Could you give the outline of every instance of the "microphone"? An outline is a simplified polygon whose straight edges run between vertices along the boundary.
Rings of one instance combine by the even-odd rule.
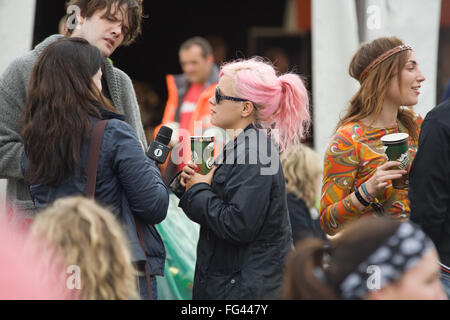
[[[168,156],[170,149],[168,145],[171,139],[172,134],[173,130],[166,126],[162,126],[159,131],[155,140],[151,142],[147,150],[146,155],[157,163],[162,165],[166,160]]]

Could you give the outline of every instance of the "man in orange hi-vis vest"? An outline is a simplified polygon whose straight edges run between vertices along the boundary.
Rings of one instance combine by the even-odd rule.
[[[219,69],[214,63],[213,52],[212,47],[206,39],[199,37],[195,37],[187,40],[180,45],[179,56],[179,60],[184,74],[174,75],[170,74],[166,76],[168,92],[168,98],[161,125],[155,129],[155,137],[162,125],[167,126],[173,129],[172,139],[170,145],[173,149],[171,155],[161,169],[165,181],[169,182],[176,172],[182,169],[191,158],[190,145],[190,136],[197,135],[209,135],[216,136],[217,133],[210,123],[210,106],[208,99],[214,94],[219,75]]]

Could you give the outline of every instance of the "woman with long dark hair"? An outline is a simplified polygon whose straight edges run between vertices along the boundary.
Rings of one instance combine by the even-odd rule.
[[[349,72],[351,76],[360,82],[361,86],[351,100],[347,112],[339,122],[335,133],[326,151],[324,163],[322,194],[320,208],[321,226],[330,235],[336,234],[347,222],[363,215],[386,215],[395,219],[405,220],[409,218],[408,188],[394,189],[391,180],[400,178],[404,175],[408,174],[408,170],[394,169],[401,164],[396,161],[386,161],[381,138],[386,134],[405,133],[409,135],[409,156],[411,164],[417,149],[417,144],[422,118],[413,111],[412,107],[417,104],[421,85],[425,78],[419,68],[417,60],[411,48],[395,37],[377,39],[360,47],[350,63]]]
[[[51,44],[42,52],[32,72],[26,105],[23,116],[24,127],[22,134],[25,150],[22,159],[22,166],[26,180],[29,184],[30,193],[36,207],[41,210],[59,198],[76,195],[86,195],[88,154],[93,126],[100,120],[108,120],[104,131],[99,154],[95,193],[95,199],[104,206],[108,206],[121,222],[128,236],[132,250],[134,260],[141,271],[146,264],[152,277],[153,292],[147,294],[146,277],[139,277],[142,297],[156,296],[156,286],[155,275],[163,275],[165,255],[164,246],[154,226],[166,217],[168,205],[168,192],[154,163],[147,158],[134,130],[125,122],[123,117],[101,93],[101,76],[102,56],[99,50],[80,38],[66,38]],[[136,225],[142,225],[142,238],[145,248],[141,246],[136,233]]]

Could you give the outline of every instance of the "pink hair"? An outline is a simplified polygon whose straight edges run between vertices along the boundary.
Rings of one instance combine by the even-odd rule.
[[[271,130],[278,129],[279,135],[272,134],[272,138],[280,147],[280,151],[287,149],[291,144],[295,144],[301,141],[306,135],[310,123],[309,102],[308,92],[302,80],[298,75],[290,73],[285,74],[278,77],[273,66],[259,57],[256,57],[248,60],[239,60],[226,64],[222,66],[220,76],[226,75],[232,78],[235,93],[238,97],[246,99],[256,104],[258,122],[263,128]]]

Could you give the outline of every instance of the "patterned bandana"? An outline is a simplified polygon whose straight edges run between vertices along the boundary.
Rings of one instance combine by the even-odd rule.
[[[430,248],[435,248],[432,242],[421,229],[409,222],[403,222],[399,227],[395,233],[391,236],[350,274],[342,281],[339,287],[341,299],[363,299],[369,294],[370,290],[377,290],[401,278],[404,273],[416,265]]]

